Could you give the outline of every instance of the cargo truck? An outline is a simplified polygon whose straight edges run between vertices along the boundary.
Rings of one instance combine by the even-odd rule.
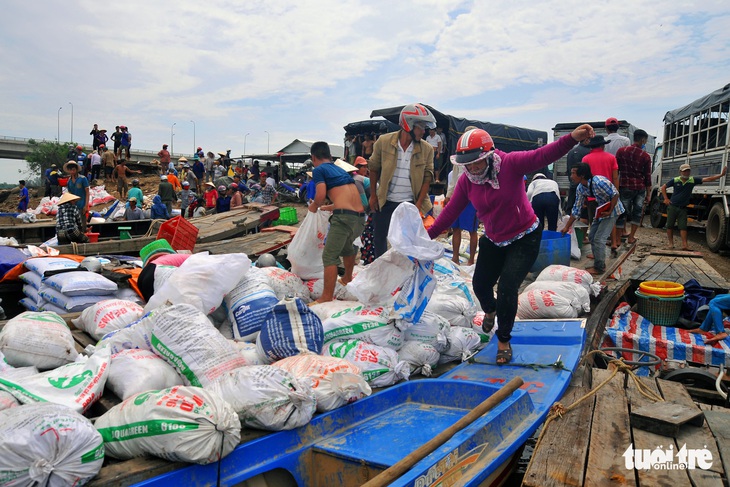
[[[662,228],[666,222],[666,209],[659,188],[671,179],[679,176],[679,166],[686,163],[690,164],[692,177],[705,177],[719,174],[727,166],[730,152],[730,134],[728,128],[728,120],[730,116],[730,83],[723,87],[680,108],[667,112],[664,118],[663,139],[661,156],[656,158],[653,176],[652,198],[650,203],[651,223],[654,228]],[[728,197],[730,191],[727,175],[717,181],[695,186],[688,210],[688,220],[691,225],[705,228],[707,246],[715,253],[730,244]],[[668,188],[667,192],[671,193],[673,188]]]

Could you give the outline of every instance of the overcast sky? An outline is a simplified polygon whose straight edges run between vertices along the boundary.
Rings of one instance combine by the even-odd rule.
[[[219,0],[162,2],[151,0],[98,1],[74,0],[38,2],[7,0],[2,3],[0,27],[0,135],[55,139],[59,128],[62,141],[70,140],[72,106],[74,139],[88,144],[93,123],[112,132],[116,124],[129,125],[134,147],[152,150],[170,142],[173,122],[175,152],[192,152],[194,143],[214,152],[231,148],[234,155],[246,153],[267,151],[267,130],[271,152],[281,148],[295,138],[342,143],[344,124],[368,118],[373,109],[420,101],[451,115],[548,131],[559,122],[602,120],[614,115],[659,136],[664,114],[730,82],[730,3],[726,0],[684,1],[637,0],[628,2],[451,0],[394,1],[311,0]]]

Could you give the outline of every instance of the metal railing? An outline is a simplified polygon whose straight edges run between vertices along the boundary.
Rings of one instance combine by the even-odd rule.
[[[7,141],[11,141],[24,142],[27,144],[31,139],[31,138],[16,137],[0,135],[0,142]],[[130,152],[140,154],[149,154],[157,157],[159,151],[140,149],[134,149]],[[54,139],[51,140],[43,138],[32,138],[32,141],[33,140],[41,142],[58,142]],[[177,156],[193,157],[192,154],[176,153]],[[77,145],[81,145],[84,147],[91,147],[87,144],[81,143],[76,143]]]

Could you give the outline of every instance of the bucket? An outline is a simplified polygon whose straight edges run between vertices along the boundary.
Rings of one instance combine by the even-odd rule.
[[[577,240],[579,248],[582,248],[584,240],[587,234],[588,226],[582,223],[578,223],[573,225],[573,229],[575,233]]]
[[[58,178],[59,186],[63,187],[67,187],[68,182],[69,178],[67,177],[60,177]]]
[[[570,235],[566,234],[564,235],[560,232],[545,230],[542,234],[542,239],[538,256],[529,272],[538,273],[548,266],[556,264],[570,266],[570,252],[571,242]]]
[[[97,243],[100,233],[88,232],[87,231],[86,235],[89,239],[89,243]]]

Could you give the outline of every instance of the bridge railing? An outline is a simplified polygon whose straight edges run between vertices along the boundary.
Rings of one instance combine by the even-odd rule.
[[[29,138],[6,136],[0,135],[0,142],[4,141],[13,142],[23,142],[27,144],[30,139]],[[156,157],[159,151],[139,149],[134,148],[131,152],[137,154],[148,154]],[[56,139],[50,140],[43,138],[33,138],[33,140],[44,142],[56,142]],[[186,154],[177,153],[176,156],[192,157],[192,155]],[[81,143],[77,143],[85,147],[89,145]]]

